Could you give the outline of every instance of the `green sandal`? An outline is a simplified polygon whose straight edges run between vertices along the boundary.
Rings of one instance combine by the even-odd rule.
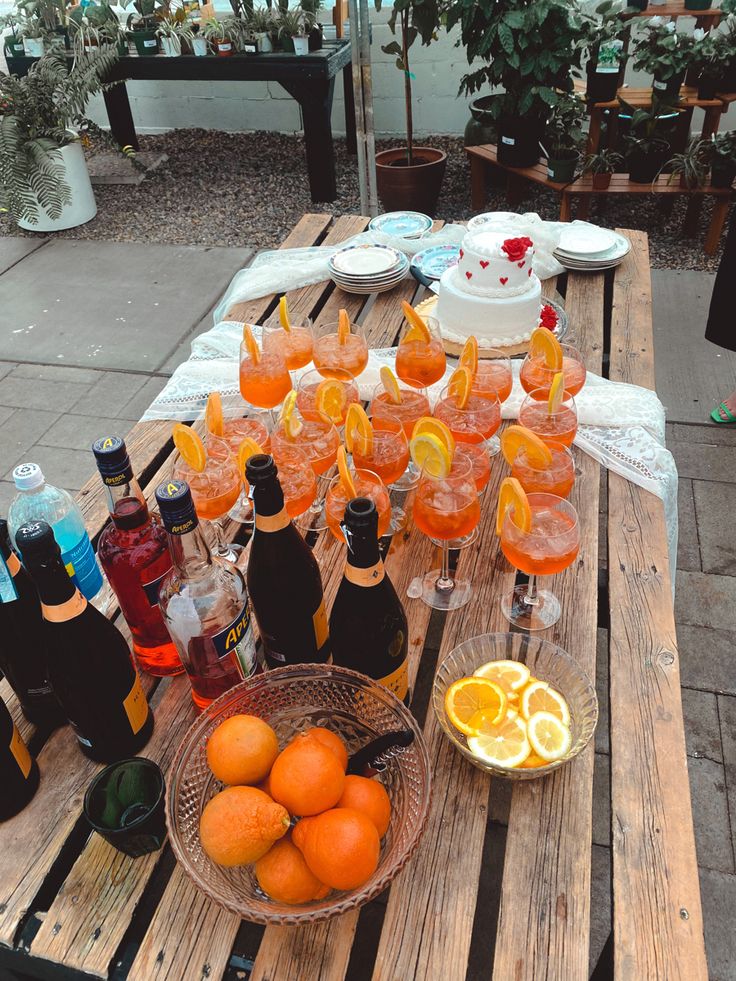
[[[713,421],[719,424],[727,424],[736,423],[736,416],[728,408],[723,401],[718,408],[712,410],[711,417]],[[726,414],[728,418],[724,419],[718,410],[721,409]]]

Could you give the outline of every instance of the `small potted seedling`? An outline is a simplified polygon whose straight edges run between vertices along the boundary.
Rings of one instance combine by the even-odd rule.
[[[234,16],[220,19],[214,17],[205,21],[203,25],[203,32],[217,57],[228,57],[234,55],[236,48],[236,44],[241,35],[240,25]]]
[[[22,32],[15,14],[10,13],[0,18],[0,30],[7,28],[9,31],[3,38],[3,46],[6,59],[10,59],[25,55]]]
[[[186,22],[173,17],[169,17],[160,22],[156,32],[161,44],[164,56],[173,57],[181,55],[183,41],[191,43],[194,35],[190,27]]]
[[[302,8],[282,9],[278,15],[279,37],[285,51],[292,51],[298,55],[307,55],[309,50],[308,32],[310,28],[308,21],[307,13]]]
[[[715,37],[711,32],[707,32],[701,28],[697,28],[693,33],[695,43],[693,48],[692,71],[697,83],[697,98],[705,100],[715,98],[723,73],[723,67]]]
[[[591,173],[593,189],[604,190],[609,187],[612,175],[623,163],[623,156],[618,152],[608,149],[603,149],[586,158],[583,170],[584,174]]]
[[[192,35],[191,46],[193,55],[200,57],[208,56],[209,50],[208,40],[201,31],[201,25],[197,22],[191,24]]]
[[[128,15],[127,26],[139,56],[153,56],[159,53],[158,37],[157,33],[158,19],[156,15],[157,5],[157,0],[132,0],[134,11]],[[130,4],[130,0],[121,0],[121,5],[126,9]]]
[[[270,8],[261,6],[255,6],[250,14],[247,18],[247,25],[255,38],[259,53],[269,53],[273,51],[272,34],[274,32],[275,26],[273,14]]]
[[[680,187],[687,190],[693,190],[704,186],[707,180],[709,165],[708,157],[709,141],[698,138],[690,140],[685,150],[681,153],[674,154],[672,158],[664,164],[663,170],[669,171],[668,185],[674,178],[679,176]]]
[[[17,4],[19,18],[18,31],[22,39],[24,54],[28,57],[41,58],[45,52],[45,40],[44,35],[48,35],[48,28],[44,23],[39,3],[34,0],[26,0]]]
[[[573,180],[580,157],[580,149],[585,139],[581,124],[587,115],[585,102],[575,94],[559,93],[556,102],[552,108],[546,127],[543,145],[547,155],[547,171],[549,179],[557,183],[568,184]]]

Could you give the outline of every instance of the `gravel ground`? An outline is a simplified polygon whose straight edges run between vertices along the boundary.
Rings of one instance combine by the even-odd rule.
[[[76,239],[139,241],[151,243],[268,248],[278,245],[302,213],[310,211],[328,211],[336,215],[360,212],[356,161],[346,153],[344,140],[336,140],[338,199],[330,204],[313,204],[309,195],[302,137],[261,132],[237,134],[197,129],[183,129],[141,138],[141,149],[166,153],[169,159],[139,185],[97,185],[95,189],[99,213],[89,224],[57,234]],[[649,233],[652,267],[716,270],[719,256],[706,257],[701,246],[710,219],[711,201],[706,198],[697,239],[684,239],[681,234],[686,198],[621,197],[594,198],[589,219],[605,226],[643,229]],[[450,221],[471,217],[469,170],[461,139],[434,137],[426,141],[447,151],[448,165],[437,214]],[[549,220],[558,215],[559,199],[555,193],[534,187],[519,209],[536,211]],[[490,188],[488,209],[506,208],[503,191]],[[0,221],[0,234],[21,234],[6,217]],[[378,141],[378,149],[399,145],[399,141]]]

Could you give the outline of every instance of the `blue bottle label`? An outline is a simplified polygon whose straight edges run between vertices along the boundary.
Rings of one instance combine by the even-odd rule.
[[[103,582],[101,573],[88,535],[85,533],[78,543],[70,549],[62,552],[61,557],[69,575],[86,599],[92,599],[101,589]]]
[[[159,594],[160,586],[164,578],[168,575],[171,570],[167,569],[166,571],[156,578],[156,579],[146,583],[141,583],[142,588],[144,591],[151,607],[156,607],[159,603]]]
[[[3,558],[0,555],[0,603],[9,603],[17,600],[18,596],[13,579]]]
[[[255,644],[247,604],[238,616],[226,627],[211,637],[219,658],[234,657],[244,678],[249,678],[256,670],[256,657]]]

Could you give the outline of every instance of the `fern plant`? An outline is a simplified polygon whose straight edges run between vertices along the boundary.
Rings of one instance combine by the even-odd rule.
[[[104,82],[118,58],[113,46],[104,46],[77,54],[70,67],[64,54],[50,52],[33,65],[26,76],[21,78],[0,72],[0,202],[16,222],[22,219],[34,224],[38,224],[38,204],[54,219],[60,218],[64,206],[71,204],[71,189],[65,179],[65,167],[59,149],[79,138],[71,129],[100,132],[85,116],[86,105],[91,96],[116,84]]]

